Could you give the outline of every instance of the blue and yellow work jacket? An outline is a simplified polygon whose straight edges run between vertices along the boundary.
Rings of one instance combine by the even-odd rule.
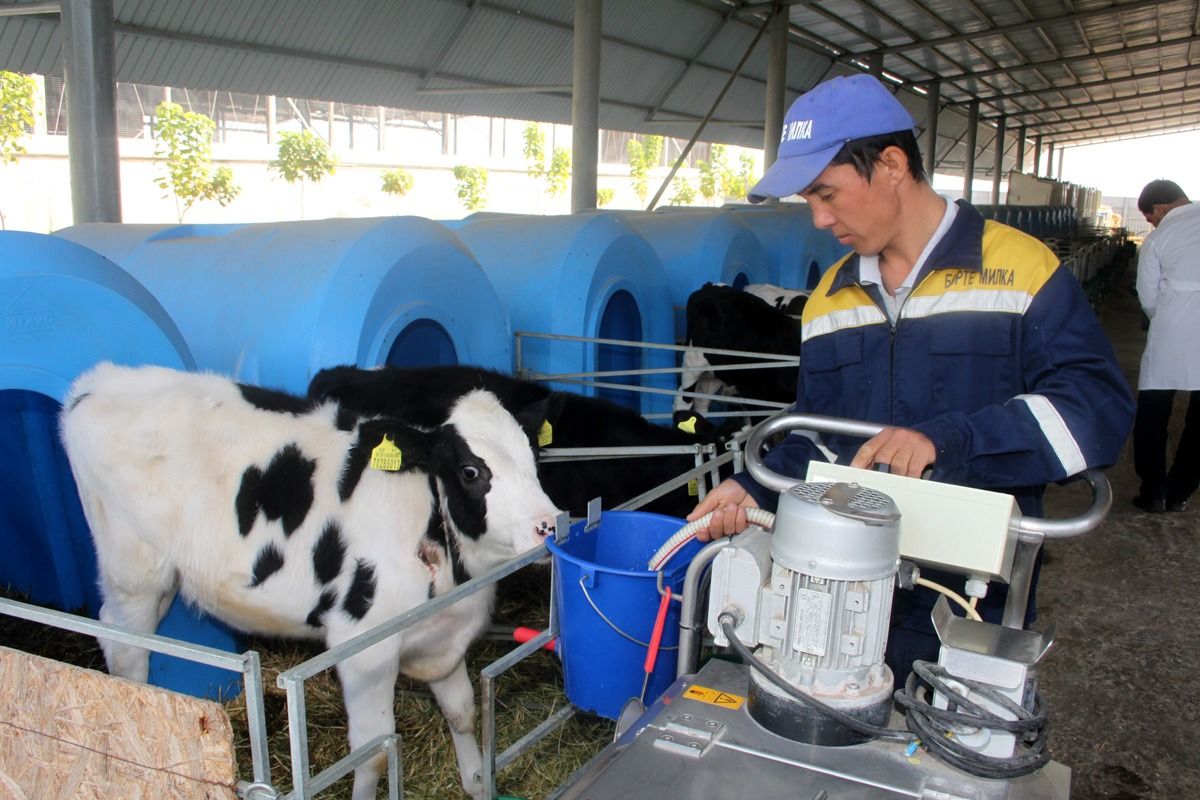
[[[1038,240],[1003,224],[985,220],[971,205],[961,202],[953,224],[922,266],[893,326],[881,303],[879,286],[861,284],[857,254],[849,255],[826,272],[804,309],[796,410],[916,429],[932,440],[938,454],[930,477],[936,481],[1011,492],[1026,514],[1040,515],[1043,484],[1115,462],[1133,421],[1133,396],[1107,339],[1075,278],[1059,266],[1056,256]],[[767,454],[765,463],[780,474],[802,477],[811,458],[824,458],[809,439],[793,434]],[[822,443],[848,465],[863,440],[827,434]],[[745,475],[738,477],[760,504],[772,509],[778,498]]]

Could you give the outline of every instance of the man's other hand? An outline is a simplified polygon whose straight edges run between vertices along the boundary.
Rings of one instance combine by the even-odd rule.
[[[909,477],[920,478],[926,469],[934,463],[936,456],[936,447],[926,436],[912,429],[893,427],[888,427],[862,445],[851,463],[852,467],[871,469],[880,464],[888,465],[890,473]]]

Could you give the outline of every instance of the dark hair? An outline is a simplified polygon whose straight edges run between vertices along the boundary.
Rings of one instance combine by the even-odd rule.
[[[889,146],[899,147],[907,157],[909,174],[919,183],[926,182],[925,168],[920,150],[915,136],[911,130],[903,130],[895,132],[855,139],[846,142],[831,161],[832,165],[851,164],[860,176],[869,181],[873,177],[874,164],[880,160],[882,152]]]
[[[1182,199],[1187,201],[1187,197],[1179,185],[1172,181],[1164,179],[1156,179],[1147,184],[1143,189],[1137,201],[1137,208],[1144,214],[1149,214],[1155,205],[1162,204],[1170,204]]]

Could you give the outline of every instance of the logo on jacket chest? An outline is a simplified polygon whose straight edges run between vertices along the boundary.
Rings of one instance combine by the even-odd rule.
[[[1015,285],[1015,270],[1004,268],[984,268],[980,271],[962,270],[947,271],[944,275],[944,288],[983,286],[984,287],[1011,287]]]

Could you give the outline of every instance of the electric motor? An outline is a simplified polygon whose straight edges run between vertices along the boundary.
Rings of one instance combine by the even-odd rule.
[[[734,632],[770,670],[807,695],[872,725],[884,725],[890,712],[893,676],[883,661],[899,556],[899,512],[888,495],[848,482],[799,484],[781,495],[772,535],[762,531],[744,534],[738,542],[721,551],[714,563],[708,625],[720,646],[727,643],[716,617],[730,610],[739,622]],[[767,729],[792,739],[817,744],[835,745],[861,742],[868,738],[791,697],[752,669],[749,711]]]

